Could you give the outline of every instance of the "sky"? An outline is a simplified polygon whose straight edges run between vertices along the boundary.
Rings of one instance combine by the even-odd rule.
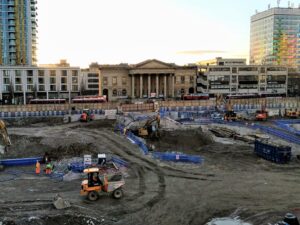
[[[169,63],[174,63],[181,65],[218,57],[240,57],[248,59],[250,42],[250,18],[258,9],[258,12],[266,10],[269,4],[273,7],[277,7],[277,0],[152,0],[38,0],[38,50],[37,55],[39,64],[58,63],[60,59],[66,59],[73,66],[79,66],[86,69],[91,63],[96,62],[100,64],[115,64],[124,63],[135,64],[148,59],[157,59]],[[281,0],[280,7],[287,7],[289,1]],[[295,1],[295,5],[299,3]]]

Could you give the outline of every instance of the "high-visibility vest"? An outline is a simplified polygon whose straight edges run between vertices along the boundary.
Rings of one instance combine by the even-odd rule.
[[[36,171],[35,169],[36,174],[40,174],[40,164],[38,160],[36,163]]]

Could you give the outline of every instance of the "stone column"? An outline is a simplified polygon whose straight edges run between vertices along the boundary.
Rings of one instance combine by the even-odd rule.
[[[156,74],[156,97],[158,97],[159,93],[159,76],[160,75]]]
[[[143,98],[143,76],[144,75],[140,74],[140,98]]]
[[[164,76],[164,98],[168,97],[167,96],[167,79],[165,78],[167,78],[165,73]]]
[[[131,79],[132,84],[131,82],[132,96],[132,98],[135,98],[134,92],[135,82],[134,78],[135,80],[134,75],[134,74],[132,74]]]
[[[171,96],[174,97],[174,91],[175,81],[174,83],[175,75],[173,74],[171,74]]]
[[[148,74],[148,98],[150,98],[151,90],[151,76],[152,75]]]

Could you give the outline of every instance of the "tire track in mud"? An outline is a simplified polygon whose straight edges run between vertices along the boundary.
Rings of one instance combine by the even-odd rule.
[[[20,212],[20,216],[22,216],[26,213],[27,214],[31,212],[35,212],[45,210],[49,210],[54,209],[53,206],[53,200],[29,200],[27,201],[12,201],[14,202],[9,201],[1,203],[0,204],[0,217],[4,217],[3,216],[7,217],[11,216],[13,217],[17,217]]]
[[[148,160],[146,160],[143,156],[133,153],[131,149],[125,145],[130,144],[127,140],[123,139],[119,140],[122,142],[115,140],[116,138],[120,139],[120,136],[113,137],[105,132],[94,130],[93,131],[89,130],[86,134],[89,132],[100,135],[104,137],[102,141],[113,143],[112,147],[117,147],[117,149],[113,148],[110,150],[114,153],[116,153],[125,159],[136,164],[139,168],[137,172],[139,176],[139,192],[135,195],[137,198],[143,196],[147,188],[145,182],[144,177],[141,172],[141,169],[144,167],[149,170],[153,172],[157,175],[158,179],[158,186],[157,193],[155,196],[140,207],[136,209],[121,209],[116,212],[112,212],[107,215],[112,216],[118,216],[133,213],[141,210],[147,207],[152,207],[163,199],[165,194],[165,189],[166,187],[164,174],[157,164]],[[120,151],[114,152],[119,148],[122,152],[121,154]],[[132,198],[131,202],[136,199]],[[136,162],[137,159],[141,162]]]

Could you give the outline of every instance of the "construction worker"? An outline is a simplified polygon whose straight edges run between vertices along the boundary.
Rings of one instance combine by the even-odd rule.
[[[35,172],[37,174],[40,174],[40,164],[38,160],[37,159]]]
[[[51,174],[52,173],[52,169],[53,167],[51,163],[52,162],[48,162],[46,166],[46,174]]]

